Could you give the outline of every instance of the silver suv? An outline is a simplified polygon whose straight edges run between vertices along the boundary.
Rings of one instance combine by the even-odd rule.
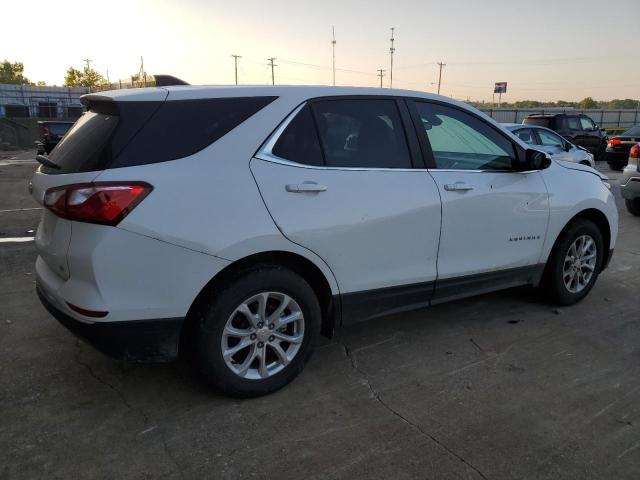
[[[636,216],[640,216],[640,144],[636,144],[630,149],[629,158],[627,165],[624,169],[621,184],[621,191],[622,195],[625,199],[625,203],[628,211]]]

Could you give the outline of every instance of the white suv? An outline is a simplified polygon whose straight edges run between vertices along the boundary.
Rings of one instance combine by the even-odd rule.
[[[284,386],[301,371],[321,334],[351,323],[518,285],[544,285],[551,300],[565,306],[584,298],[611,257],[617,234],[617,210],[606,180],[590,167],[551,160],[475,109],[453,100],[423,93],[380,89],[321,87],[182,87],[92,93],[82,98],[88,110],[52,152],[32,178],[33,196],[46,207],[37,234],[37,290],[45,307],[68,328],[108,354],[126,358],[164,360],[191,352],[211,384],[224,392],[240,396],[261,395]]]

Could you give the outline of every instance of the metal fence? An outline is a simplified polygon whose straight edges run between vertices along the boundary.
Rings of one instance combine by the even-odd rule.
[[[76,119],[85,111],[80,101],[80,96],[89,92],[89,88],[79,87],[55,87],[47,86],[43,87],[26,85],[0,84],[0,117],[17,118],[68,119]]]
[[[500,123],[521,123],[529,114],[556,114],[560,113],[577,114],[584,114],[590,117],[597,124],[603,128],[625,128],[637,125],[640,121],[640,110],[636,109],[623,109],[617,110],[595,109],[549,108],[539,108],[537,109],[480,109],[486,114],[490,116]]]

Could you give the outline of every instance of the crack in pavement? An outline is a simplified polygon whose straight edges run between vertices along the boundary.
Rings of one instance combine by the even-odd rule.
[[[76,338],[76,351],[75,362],[85,368],[89,375],[98,382],[112,390],[125,406],[129,410],[139,413],[143,421],[143,428],[148,427],[150,421],[148,416],[144,410],[139,408],[137,409],[133,407],[126,397],[123,392],[114,385],[101,377],[94,371],[90,364],[84,362],[81,358],[82,350],[80,340]],[[185,478],[183,471],[176,459],[169,449],[163,429],[160,429],[161,440],[163,445],[163,450],[174,466],[181,478]]]
[[[352,367],[363,379],[374,399],[390,413],[417,431],[423,436],[431,440],[448,453],[473,470],[484,480],[488,480],[485,474],[467,460],[417,424],[412,422],[392,407],[382,399],[380,394],[371,383],[366,373],[358,365],[354,354],[347,345],[335,339],[337,344],[341,346],[345,355],[350,362]]]

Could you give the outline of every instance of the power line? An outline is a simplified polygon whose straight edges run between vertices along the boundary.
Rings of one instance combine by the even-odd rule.
[[[394,27],[391,27],[391,36],[390,40],[391,44],[389,52],[390,52],[390,88],[393,88],[393,56],[395,51],[394,44]]]
[[[275,85],[274,68],[276,66],[278,66],[273,62],[277,59],[274,57],[272,57],[268,59],[271,69],[272,85]]]
[[[440,93],[441,86],[442,72],[442,68],[447,65],[441,62],[436,63],[439,67],[438,89],[437,92],[439,96]]]
[[[230,56],[234,58],[234,63],[235,81],[235,85],[238,85],[238,59],[241,58],[242,58],[242,56],[234,54],[233,54]]]
[[[386,72],[386,70],[382,69],[378,69],[377,72],[378,72],[377,76],[380,77],[380,88],[383,88],[383,86],[382,82],[384,75],[385,77],[384,72]]]

